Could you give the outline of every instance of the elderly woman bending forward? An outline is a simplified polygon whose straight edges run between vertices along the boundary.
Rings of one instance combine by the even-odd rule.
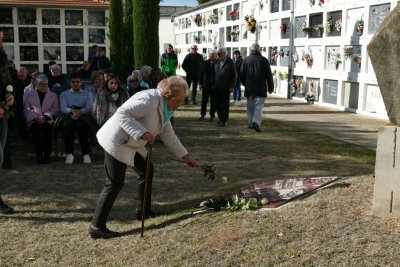
[[[174,110],[179,107],[187,96],[188,87],[186,81],[179,77],[173,76],[161,81],[158,85],[158,89],[152,89],[139,92],[125,102],[97,133],[98,141],[105,151],[105,159],[106,183],[100,195],[89,232],[91,238],[111,238],[120,235],[107,229],[106,222],[110,211],[118,195],[124,184],[126,170],[126,166],[132,166],[137,175],[138,183],[138,198],[139,202],[136,211],[136,216],[140,221],[142,213],[142,204],[144,196],[144,182],[146,175],[146,158],[147,152],[144,145],[154,143],[155,138],[158,134],[169,151],[182,160],[189,166],[196,167],[197,163],[188,153],[175,134],[170,122],[170,118],[173,114]],[[150,189],[147,198],[149,204],[145,216],[150,217],[155,215],[151,208],[151,187],[154,168],[152,163],[148,184]]]

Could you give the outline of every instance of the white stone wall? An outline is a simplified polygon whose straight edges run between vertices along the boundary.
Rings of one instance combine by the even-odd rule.
[[[311,6],[309,0],[294,0],[295,6],[294,15],[295,19],[294,32],[295,30],[294,49],[298,55],[299,61],[293,64],[295,77],[302,80],[303,87],[297,91],[294,97],[298,99],[303,99],[303,93],[307,92],[311,79],[317,86],[318,104],[359,113],[375,117],[387,119],[386,113],[373,68],[368,57],[366,48],[383,18],[398,4],[399,0],[325,0],[323,5],[318,5],[319,0],[315,0],[315,4]],[[248,48],[253,42],[258,41],[262,48],[263,54],[273,63],[271,67],[277,74],[286,74],[288,70],[288,59],[285,58],[289,45],[288,33],[282,33],[280,27],[282,23],[290,18],[290,9],[282,10],[288,7],[289,0],[249,0],[245,1],[234,0],[219,2],[211,6],[195,9],[175,17],[174,22],[174,45],[178,51],[178,56],[180,63],[196,39],[199,51],[206,54],[208,50],[216,46],[226,46],[231,57],[234,49],[240,49],[243,55],[248,54]],[[332,34],[328,34],[326,30],[326,22],[329,16],[333,17],[333,25],[340,11],[342,18],[342,25],[340,33],[334,30]],[[243,38],[246,32],[244,19],[245,15],[253,15],[257,22],[257,30],[255,34],[247,32],[247,39]],[[323,24],[323,32],[313,30],[312,34],[304,35],[301,30],[300,23],[303,19],[309,27],[310,23]],[[276,94],[286,98],[287,92],[286,81],[282,81],[281,75],[277,75],[278,84]],[[228,37],[226,33],[232,31],[236,26],[241,30],[237,40]],[[232,21],[227,14],[231,9],[238,9],[240,18]],[[355,30],[356,22],[362,19],[365,27],[361,36]],[[313,60],[311,68],[301,57],[306,54],[311,55]],[[349,57],[345,57],[343,48],[352,46],[352,52]],[[197,26],[193,18],[198,14],[202,17],[202,24]],[[218,14],[217,24],[210,22],[210,14]],[[274,49],[278,54],[277,58],[272,58],[271,53]],[[355,61],[361,57],[361,64]],[[283,56],[278,55],[282,48]],[[184,75],[183,71],[179,70],[180,74]],[[274,8],[277,12],[271,12]]]

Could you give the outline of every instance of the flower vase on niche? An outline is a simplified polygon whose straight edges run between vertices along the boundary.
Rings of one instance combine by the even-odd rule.
[[[315,91],[313,79],[312,81],[310,78],[309,82],[309,86],[308,91],[305,98],[307,102],[307,103],[312,104],[314,104],[315,98]]]

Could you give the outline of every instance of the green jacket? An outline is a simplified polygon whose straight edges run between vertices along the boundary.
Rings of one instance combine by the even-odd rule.
[[[162,54],[161,61],[161,69],[163,73],[169,77],[170,76],[175,76],[178,63],[177,56],[173,50],[171,53],[164,52],[166,53]]]

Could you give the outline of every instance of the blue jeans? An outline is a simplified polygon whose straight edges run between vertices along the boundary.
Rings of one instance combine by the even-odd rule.
[[[241,83],[240,79],[237,79],[235,87],[233,93],[233,100],[240,101],[241,101]]]

